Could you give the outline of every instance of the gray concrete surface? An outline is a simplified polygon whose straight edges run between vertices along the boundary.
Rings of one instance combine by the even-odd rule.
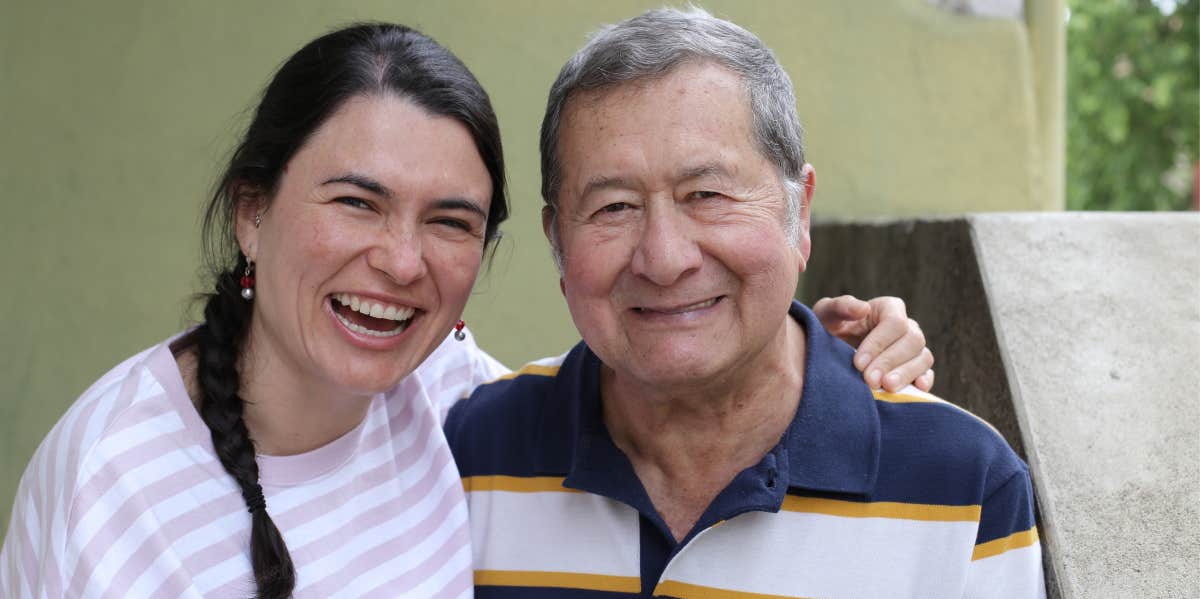
[[[838,290],[868,295],[879,289],[905,297],[933,340],[939,380],[935,392],[968,407],[979,399],[961,395],[986,385],[986,402],[1000,402],[976,411],[1014,421],[1034,476],[1051,597],[1200,597],[1200,253],[1200,214],[1125,214],[1045,213],[974,215],[960,219],[920,222],[824,223],[814,227],[814,261],[804,288],[825,293]],[[1006,383],[996,382],[995,364],[979,363],[996,350]]]

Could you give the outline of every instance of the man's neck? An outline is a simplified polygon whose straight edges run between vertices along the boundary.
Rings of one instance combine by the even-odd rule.
[[[739,472],[754,465],[778,443],[795,415],[802,389],[806,341],[802,327],[789,317],[781,330],[780,339],[733,371],[738,377],[725,380],[701,381],[688,389],[658,389],[624,380],[605,367],[601,372],[604,421],[616,445],[626,454],[655,506],[678,542],[690,531],[708,506]]]

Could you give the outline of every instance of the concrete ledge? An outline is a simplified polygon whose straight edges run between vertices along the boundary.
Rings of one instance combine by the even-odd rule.
[[[1037,490],[1050,595],[1065,597],[1191,597],[1200,592],[1200,433],[1200,214],[1128,214],[1042,213],[977,215],[937,221],[817,223],[813,235],[814,255],[801,296],[850,292],[861,297],[887,293],[904,297],[925,330],[938,360],[937,393],[992,421],[1029,462]]]

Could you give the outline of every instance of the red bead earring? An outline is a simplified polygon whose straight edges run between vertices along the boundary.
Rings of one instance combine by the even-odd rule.
[[[466,338],[466,334],[463,330],[465,326],[465,322],[460,319],[456,324],[454,328],[454,336],[456,340],[461,342]]]
[[[254,289],[255,279],[253,275],[254,271],[254,267],[253,262],[248,259],[244,273],[240,280],[241,291],[241,295],[247,302],[254,298],[255,293]]]

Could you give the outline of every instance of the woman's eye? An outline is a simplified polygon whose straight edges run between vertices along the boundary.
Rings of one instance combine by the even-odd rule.
[[[333,201],[353,207],[363,209],[371,209],[371,205],[367,202],[359,198],[351,197],[338,197]]]
[[[717,197],[721,195],[719,192],[709,191],[695,191],[689,195],[694,199],[708,199]]]
[[[433,221],[434,223],[460,230],[469,232],[473,229],[470,224],[464,221],[456,219],[443,218]]]

